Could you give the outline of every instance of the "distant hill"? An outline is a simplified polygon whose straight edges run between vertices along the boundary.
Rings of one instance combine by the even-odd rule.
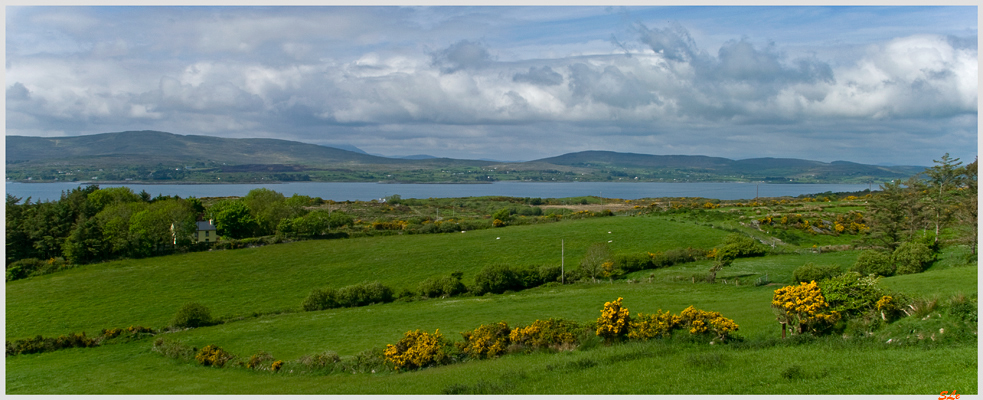
[[[923,171],[924,167],[902,166],[879,166],[840,161],[830,163],[788,158],[761,158],[734,160],[718,157],[681,155],[655,155],[601,151],[585,151],[525,162],[505,162],[440,158],[427,155],[406,156],[399,158],[370,155],[353,146],[338,146],[346,149],[275,139],[235,139],[193,135],[181,135],[156,131],[129,131],[70,137],[40,137],[6,136],[7,178],[15,180],[77,180],[81,177],[105,176],[107,180],[129,180],[220,181],[291,180],[436,182],[484,182],[500,180],[565,181],[742,181],[834,183],[880,181],[907,177]]]

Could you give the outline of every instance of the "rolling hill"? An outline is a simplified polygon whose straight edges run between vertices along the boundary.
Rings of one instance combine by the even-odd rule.
[[[277,139],[235,139],[196,135],[184,135],[155,131],[129,131],[69,137],[40,137],[6,136],[7,179],[12,180],[54,181],[67,179],[66,171],[77,171],[82,176],[109,169],[117,172],[97,175],[109,176],[108,180],[166,180],[191,182],[269,180],[446,182],[513,180],[589,181],[745,181],[835,183],[881,181],[908,177],[923,171],[924,167],[867,165],[843,161],[825,162],[785,158],[759,158],[736,160],[718,157],[683,155],[656,155],[602,151],[585,151],[525,162],[503,162],[426,157],[390,158],[325,146]],[[181,171],[163,174],[156,171]]]

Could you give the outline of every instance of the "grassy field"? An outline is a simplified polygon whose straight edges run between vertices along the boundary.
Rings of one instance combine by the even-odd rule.
[[[213,315],[244,317],[224,324],[159,335],[198,348],[213,343],[243,358],[263,350],[288,363],[280,375],[238,368],[208,368],[164,357],[151,351],[153,338],[96,347],[6,357],[6,394],[173,394],[298,393],[427,394],[451,390],[480,393],[573,394],[936,394],[945,389],[973,395],[978,387],[977,343],[944,341],[900,346],[885,344],[882,337],[850,341],[835,337],[783,341],[769,302],[778,285],[754,286],[754,281],[765,276],[777,284],[791,283],[792,270],[806,263],[852,265],[858,251],[787,254],[738,260],[718,274],[718,284],[693,282],[692,276],[706,274],[710,260],[633,273],[618,281],[541,287],[503,295],[468,296],[299,313],[301,302],[313,287],[339,287],[373,279],[395,288],[414,288],[422,280],[461,271],[470,285],[476,272],[488,264],[559,264],[560,238],[565,241],[567,267],[574,268],[590,243],[609,242],[614,253],[655,252],[681,247],[713,248],[730,232],[703,224],[652,217],[611,217],[448,234],[416,235],[301,242],[232,251],[218,251],[97,264],[50,275],[6,283],[6,340],[83,331],[93,336],[102,328],[136,325],[164,327],[181,304],[194,299],[211,308]],[[408,372],[314,375],[301,372],[297,358],[330,350],[344,357],[397,342],[407,330],[441,331],[448,339],[461,340],[460,332],[504,320],[514,327],[551,317],[587,323],[597,318],[604,303],[622,297],[630,313],[679,312],[688,306],[717,311],[738,323],[741,340],[721,345],[681,337],[611,346],[593,345],[572,352],[520,354]],[[976,295],[978,268],[952,261],[918,274],[881,279],[883,287],[919,296]]]

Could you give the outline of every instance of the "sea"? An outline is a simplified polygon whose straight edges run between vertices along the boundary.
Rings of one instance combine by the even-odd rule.
[[[865,184],[794,184],[689,182],[683,183],[639,182],[534,182],[504,181],[484,184],[407,184],[356,182],[304,182],[237,184],[125,184],[114,183],[98,184],[101,188],[126,186],[138,193],[145,191],[153,197],[160,195],[187,197],[240,197],[257,188],[266,188],[289,196],[296,194],[336,201],[366,201],[398,195],[402,198],[450,198],[492,196],[555,198],[590,196],[621,199],[657,198],[662,197],[698,197],[727,200],[753,199],[757,197],[776,197],[833,192],[853,192],[879,188]],[[66,182],[44,183],[25,183],[8,181],[5,186],[6,193],[25,200],[29,197],[32,202],[58,200],[63,192],[88,185],[88,183]]]

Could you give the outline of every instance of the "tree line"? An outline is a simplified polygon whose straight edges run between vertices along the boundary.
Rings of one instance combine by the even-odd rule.
[[[114,259],[148,257],[178,251],[190,251],[201,247],[195,240],[197,221],[212,220],[219,236],[233,239],[278,234],[295,237],[314,237],[349,224],[353,221],[346,213],[321,210],[309,211],[306,207],[323,203],[322,199],[296,195],[288,198],[270,189],[254,189],[241,199],[223,199],[207,207],[197,197],[161,196],[153,198],[144,191],[138,194],[126,187],[99,188],[96,184],[63,192],[58,200],[34,202],[6,194],[6,261],[8,280],[29,276],[45,265],[82,264]]]

